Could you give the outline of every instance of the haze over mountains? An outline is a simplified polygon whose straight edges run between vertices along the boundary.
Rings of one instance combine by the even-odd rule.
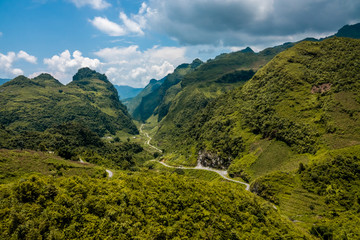
[[[114,85],[118,93],[120,100],[124,100],[126,99],[135,97],[139,93],[144,89],[142,88],[134,88],[129,86],[121,85]]]
[[[12,79],[0,79],[0,85],[1,85],[11,80]]]
[[[88,68],[80,68],[69,84],[64,85],[49,74],[41,74],[34,78],[20,76],[0,86],[0,180],[1,238],[26,239],[34,238],[67,239],[91,238],[152,239],[360,239],[360,55],[359,24],[342,27],[334,36],[318,40],[312,38],[268,48],[256,53],[250,48],[218,56],[205,62],[198,59],[179,65],[174,71],[160,80],[153,79],[136,97],[124,101],[127,107],[119,100],[119,93],[106,76]],[[218,171],[232,179],[250,183],[250,192],[240,184],[228,181],[206,168]],[[114,172],[113,178],[105,172],[110,169]],[[157,161],[165,162],[171,169]]]

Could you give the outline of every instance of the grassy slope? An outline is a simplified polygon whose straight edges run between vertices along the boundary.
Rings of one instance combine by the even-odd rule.
[[[16,130],[34,130],[43,131],[53,125],[71,121],[75,121],[80,122],[99,134],[112,133],[121,130],[131,133],[136,133],[137,130],[125,108],[118,99],[116,90],[106,78],[100,79],[102,75],[85,69],[90,75],[84,77],[64,86],[48,74],[43,74],[36,78],[30,79],[21,76],[5,84],[0,87],[1,100],[0,115],[0,122],[4,125]]]
[[[83,175],[97,177],[106,177],[107,175],[104,168],[101,168],[91,164],[83,164],[79,162],[69,161],[50,153],[39,152],[28,150],[10,150],[0,149],[0,184],[8,183],[25,178],[33,174],[49,175],[57,177],[64,176],[81,176]]]

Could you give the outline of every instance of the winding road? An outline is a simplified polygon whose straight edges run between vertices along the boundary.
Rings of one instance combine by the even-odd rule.
[[[106,170],[107,174],[108,172],[108,176],[110,179],[113,175],[113,172],[107,169]]]
[[[202,166],[199,162],[196,167],[183,167],[181,166],[177,167],[168,165],[165,163],[154,159],[150,161],[156,161],[164,166],[171,168],[183,169],[200,170],[204,170],[214,172],[218,174],[223,178],[229,181],[245,185],[246,186],[245,190],[249,191],[250,189],[250,185],[247,183],[240,181],[235,180],[228,177],[227,176],[227,171],[225,170],[219,170],[207,167]]]
[[[152,148],[161,153],[163,153],[161,152],[163,151],[158,148],[150,144],[150,141],[153,139],[147,134],[149,133],[144,132],[142,129],[145,124],[143,124],[141,125],[139,131],[140,129],[140,134],[143,134],[149,139],[145,141],[145,144],[150,146]]]
[[[201,165],[201,164],[199,161],[196,167],[183,167],[181,166],[177,167],[168,165],[165,163],[154,159],[150,161],[156,161],[163,165],[164,166],[171,168],[185,169],[202,170],[210,171],[214,172],[218,174],[223,178],[229,181],[245,185],[247,187],[245,188],[248,192],[250,189],[250,185],[247,183],[240,181],[235,180],[228,177],[228,172],[225,170],[220,170],[207,167]],[[156,147],[150,144],[151,138],[148,134],[142,130],[142,129],[144,125],[143,123],[140,128],[140,133],[145,135],[145,136],[149,139],[145,141],[145,145],[146,144],[158,151],[162,153],[162,151]]]
[[[113,172],[107,169],[105,170],[107,173],[109,178],[112,178],[113,174]],[[87,164],[87,163],[80,158],[79,159],[80,163]]]

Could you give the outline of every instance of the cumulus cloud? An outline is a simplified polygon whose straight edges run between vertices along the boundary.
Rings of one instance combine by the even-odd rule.
[[[77,71],[77,70],[81,68],[86,67],[97,70],[101,65],[100,60],[96,59],[92,59],[87,57],[83,57],[80,51],[75,50],[71,56],[69,50],[65,50],[65,51],[58,55],[54,55],[53,57],[44,59],[44,64],[46,64],[50,71],[49,71],[55,78],[59,79],[62,83],[67,83],[71,81],[72,77]]]
[[[147,19],[147,15],[149,15],[151,9],[143,2],[138,13],[127,16],[124,12],[120,12],[119,17],[120,22],[118,23],[111,21],[105,17],[95,17],[91,20],[89,20],[92,25],[99,30],[110,36],[122,36],[130,34],[140,35],[144,35],[143,29],[146,27]]]
[[[37,58],[34,56],[29,55],[29,54],[24,51],[21,50],[17,55],[17,56],[19,59],[23,59],[28,62],[31,63],[36,64],[37,62]]]
[[[104,48],[94,54],[103,59],[103,68],[106,69],[105,73],[113,83],[121,85],[129,85],[135,87],[143,87],[153,78],[160,79],[170,73],[180,64],[187,61],[186,55],[186,47],[161,47],[155,46],[142,52],[136,44],[128,47],[124,47]]]
[[[68,0],[71,1],[73,3],[79,8],[87,5],[93,8],[93,9],[100,10],[107,8],[111,6],[107,1],[103,0]]]
[[[8,52],[5,56],[5,54],[0,53],[0,74],[5,76],[12,77],[19,75],[21,75],[24,73],[22,69],[14,67],[14,63],[22,59],[30,63],[35,64],[36,64],[37,60],[38,59],[34,56],[30,55],[24,51],[20,50],[17,54],[14,52]]]
[[[167,34],[176,39],[183,44],[209,44],[240,45],[252,43],[259,44],[285,41],[295,36],[318,34],[319,35],[335,31],[343,25],[359,20],[360,5],[360,1],[356,0],[295,0],[291,1],[285,0],[193,0],[169,0],[165,1],[161,0],[150,0],[149,5],[151,10],[147,17],[148,25],[153,29]]]

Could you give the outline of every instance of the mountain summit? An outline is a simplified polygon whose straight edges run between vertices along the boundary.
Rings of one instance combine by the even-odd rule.
[[[108,81],[106,76],[88,68],[83,68],[78,71],[73,78],[74,80],[65,86],[48,74],[42,74],[35,78],[31,79],[24,76],[20,76],[0,86],[0,91],[2,95],[0,102],[0,123],[9,128],[16,131],[29,130],[43,131],[52,126],[65,123],[74,122],[80,123],[101,135],[108,133],[115,134],[116,131],[124,131],[130,133],[137,133],[137,128],[132,122],[131,118],[127,111],[125,106],[119,101],[117,92],[113,85]]]

